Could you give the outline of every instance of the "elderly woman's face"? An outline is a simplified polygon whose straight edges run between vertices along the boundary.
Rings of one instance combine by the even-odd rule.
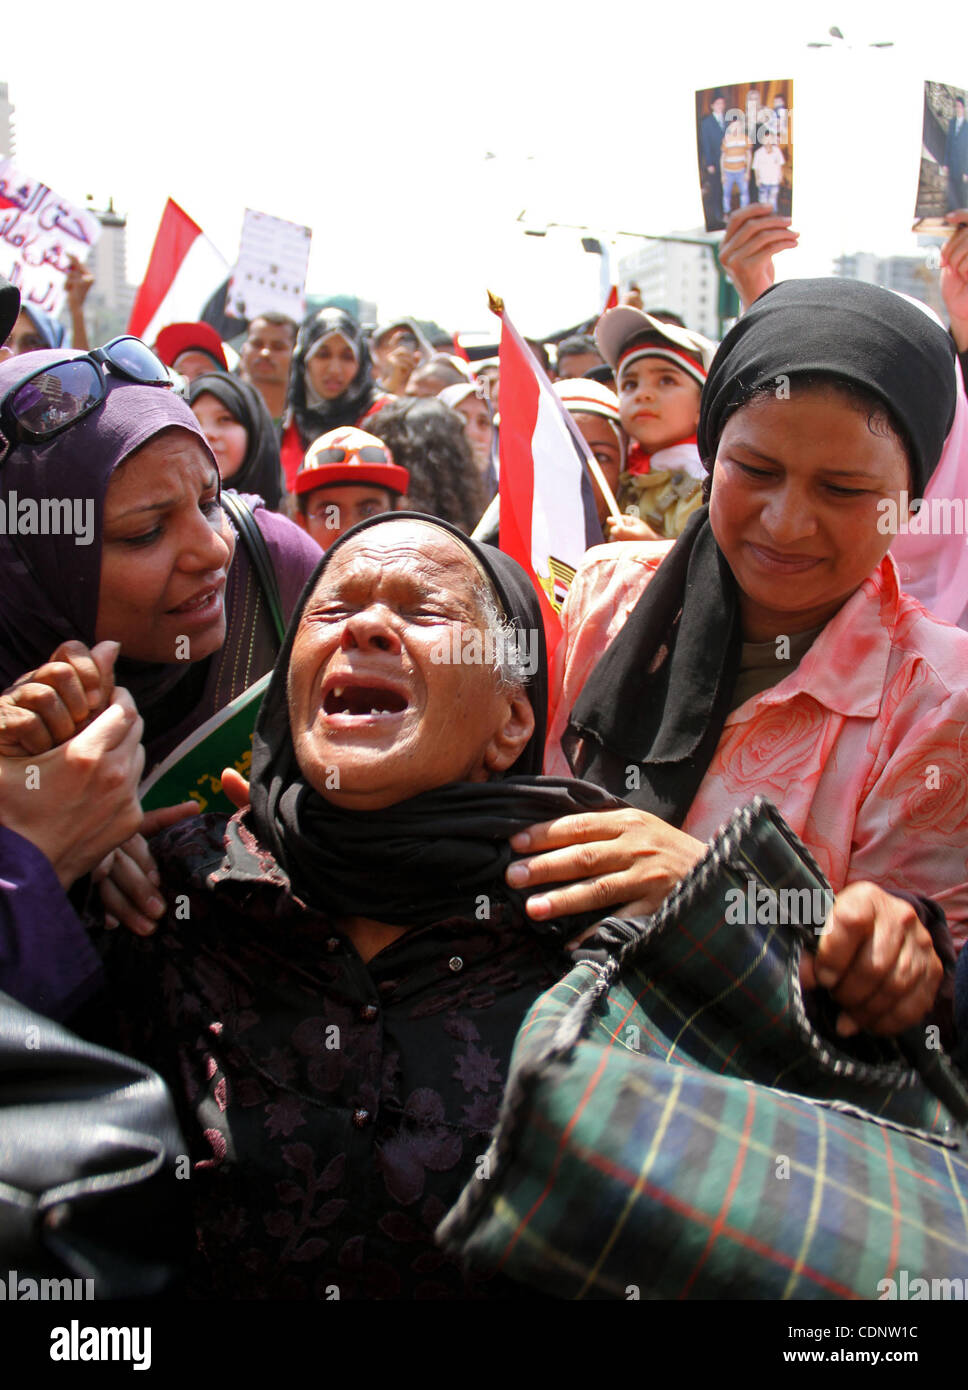
[[[715,464],[709,517],[713,532],[739,586],[745,640],[768,641],[779,635],[806,631],[826,623],[882,560],[893,538],[880,532],[878,501],[890,497],[899,505],[900,492],[908,486],[907,453],[895,437],[870,431],[867,410],[858,408],[837,391],[809,387],[788,398],[760,397],[730,416],[722,433]]]
[[[522,692],[501,692],[492,667],[486,663],[439,661],[440,652],[464,649],[455,628],[481,629],[477,569],[456,541],[435,528],[401,521],[372,527],[338,548],[306,605],[293,645],[289,671],[289,717],[296,756],[304,776],[329,802],[350,809],[378,809],[457,780],[484,781],[510,767],[526,744],[534,727],[533,710]],[[379,872],[379,844],[374,844],[374,871]]]
[[[217,651],[225,640],[224,596],[227,574],[234,550],[234,536],[218,500],[218,474],[209,452],[189,430],[176,428],[163,431],[134,453],[112,473],[105,500],[101,571],[96,640],[118,640],[124,658],[162,664],[183,660],[197,661]]]

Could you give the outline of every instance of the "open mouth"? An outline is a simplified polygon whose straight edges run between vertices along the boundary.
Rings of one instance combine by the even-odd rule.
[[[408,700],[400,693],[389,688],[359,683],[332,686],[322,703],[326,715],[345,715],[353,717],[363,717],[400,714],[408,707]]]
[[[221,603],[221,593],[223,582],[200,591],[190,599],[167,612],[172,615],[187,616],[206,615],[210,610],[214,610]]]

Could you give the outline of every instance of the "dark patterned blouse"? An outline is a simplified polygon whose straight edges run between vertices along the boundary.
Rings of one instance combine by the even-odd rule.
[[[161,1070],[175,1093],[190,1151],[198,1252],[189,1287],[194,1296],[293,1299],[515,1297],[519,1290],[501,1279],[472,1280],[434,1245],[433,1231],[465,1183],[475,1176],[487,1181],[484,1154],[496,1117],[515,1033],[532,1000],[562,974],[568,962],[559,943],[526,927],[511,928],[495,906],[491,920],[455,919],[411,930],[364,964],[354,947],[325,916],[299,903],[274,858],[257,844],[242,818],[207,815],[177,827],[154,844],[170,910],[154,937],[143,940],[119,933],[107,970],[121,1001],[123,1045]],[[379,873],[379,847],[374,845],[373,873]]]

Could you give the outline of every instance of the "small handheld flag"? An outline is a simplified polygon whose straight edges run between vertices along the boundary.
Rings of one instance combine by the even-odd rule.
[[[533,354],[510,320],[501,299],[489,292],[489,307],[501,317],[500,370],[500,548],[515,558],[531,575],[539,597],[550,655],[561,635],[558,615],[568,588],[588,546],[603,542],[589,470],[590,451]]]

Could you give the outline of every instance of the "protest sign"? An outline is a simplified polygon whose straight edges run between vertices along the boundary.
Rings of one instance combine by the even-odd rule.
[[[100,223],[93,214],[72,204],[37,179],[23,173],[7,158],[0,161],[0,273],[19,288],[25,306],[32,305],[55,317],[64,303],[66,276],[73,258],[81,262],[86,260],[101,231]]]
[[[238,259],[229,286],[227,306],[230,313],[250,321],[269,310],[281,312],[298,321],[302,318],[305,310],[304,290],[312,232],[311,228],[292,223],[251,209],[245,209]]]

